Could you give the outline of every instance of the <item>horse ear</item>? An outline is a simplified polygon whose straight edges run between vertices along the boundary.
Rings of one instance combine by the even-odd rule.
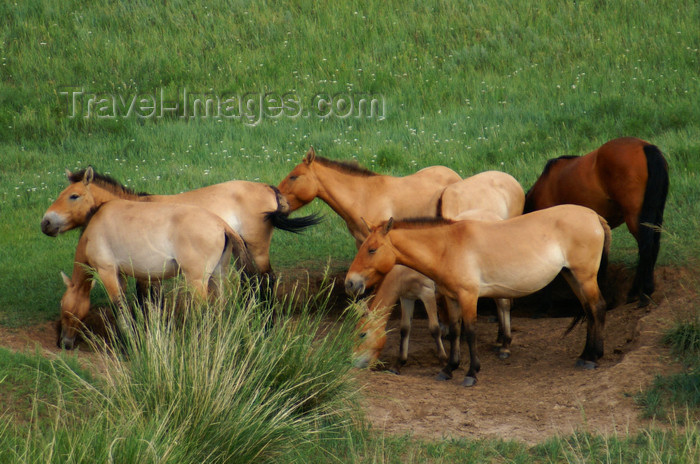
[[[73,174],[72,173],[69,169],[66,168],[65,170],[66,176],[68,179],[69,180],[70,180]]]
[[[366,228],[369,234],[370,233],[372,232],[372,226],[371,226],[365,221],[364,217],[360,217],[360,219]]]
[[[311,146],[308,151],[303,160],[306,164],[310,164],[315,160],[316,154],[315,149]]]
[[[93,181],[94,177],[94,170],[92,166],[88,166],[88,167],[85,171],[83,178],[83,183],[86,185],[90,184]]]
[[[392,229],[394,222],[394,220],[392,216],[385,224],[383,231],[383,232],[385,235]]]
[[[62,270],[61,272],[61,276],[63,281],[67,288],[69,288],[73,285],[71,280]]]

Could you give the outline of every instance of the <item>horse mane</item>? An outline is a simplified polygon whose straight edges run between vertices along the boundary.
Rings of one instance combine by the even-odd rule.
[[[565,155],[557,158],[549,159],[546,163],[543,171],[541,175],[542,176],[548,173],[556,162],[560,160],[567,159],[580,158],[580,156],[574,155]]]
[[[416,229],[442,225],[448,225],[456,222],[442,217],[417,217],[415,218],[408,218],[394,221],[392,228],[395,229]]]
[[[100,174],[93,170],[94,174],[93,180],[92,182],[122,198],[126,197],[137,196],[141,197],[151,195],[144,192],[136,192],[132,189],[127,187],[108,175]],[[83,169],[70,174],[68,178],[71,183],[81,182],[85,176],[86,169]]]
[[[379,175],[361,166],[357,162],[351,161],[344,161],[332,160],[320,156],[316,156],[313,162],[318,162],[324,166],[335,169],[348,174],[369,177]]]

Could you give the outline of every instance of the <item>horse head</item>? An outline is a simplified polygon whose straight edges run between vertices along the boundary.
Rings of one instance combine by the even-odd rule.
[[[94,282],[79,283],[75,283],[61,271],[62,278],[67,288],[61,300],[61,323],[57,343],[58,347],[70,350],[74,348],[78,332],[83,320],[88,314],[90,307],[90,290]]]
[[[354,366],[358,368],[365,368],[369,366],[377,360],[387,340],[387,336],[385,328],[386,322],[387,312],[391,311],[391,306],[377,308],[370,310],[366,308],[364,300],[361,304],[365,307],[364,314],[358,322],[357,327],[357,332],[360,338],[360,342],[353,352]]]
[[[315,149],[311,147],[301,162],[283,179],[278,188],[289,204],[291,211],[297,210],[313,200],[318,195],[319,187],[319,182],[312,168],[312,165],[316,157]]]
[[[380,281],[396,264],[396,252],[389,239],[388,234],[393,225],[393,217],[376,227],[368,224],[363,220],[370,234],[362,244],[346,275],[345,284],[346,292],[350,295],[360,295],[368,288]]]
[[[43,233],[50,236],[54,236],[85,224],[97,205],[95,198],[90,188],[94,178],[94,171],[92,167],[88,167],[85,171],[80,181],[71,181],[70,185],[60,193],[58,197],[45,213],[41,223],[41,228]],[[73,173],[67,170],[65,171],[69,180],[73,179]]]

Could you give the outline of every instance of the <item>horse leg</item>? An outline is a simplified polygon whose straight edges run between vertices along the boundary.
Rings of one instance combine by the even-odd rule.
[[[124,294],[122,290],[122,281],[116,268],[108,267],[101,267],[96,269],[97,273],[100,278],[105,289],[112,303],[117,303],[124,300]]]
[[[603,356],[604,352],[604,331],[606,304],[600,292],[595,275],[585,278],[569,270],[565,270],[563,274],[582,305],[586,316],[587,324],[587,329],[586,342],[582,353],[576,363],[577,367],[582,367],[586,369],[593,369],[597,367],[597,360]]]
[[[480,371],[480,362],[477,351],[476,328],[477,304],[477,292],[465,292],[460,293],[459,299],[464,327],[466,335],[466,340],[468,344],[470,353],[470,365],[462,385],[468,387],[474,386],[477,382],[476,374]]]
[[[452,378],[452,372],[460,365],[460,342],[462,319],[458,302],[452,298],[446,297],[450,325],[450,329],[447,338],[450,343],[450,352],[447,364],[437,375],[437,380],[448,380]]]
[[[638,246],[638,262],[632,286],[628,293],[627,300],[628,303],[639,300],[638,307],[643,307],[648,305],[651,301],[650,296],[654,290],[654,284],[653,271],[658,255],[660,243],[660,231],[654,229],[653,225],[639,224],[639,207],[625,215],[625,221],[629,231],[636,239]]]
[[[430,290],[430,294],[421,296],[421,301],[423,301],[426,311],[428,319],[429,329],[431,335],[435,341],[438,359],[444,363],[447,359],[447,355],[444,348],[441,335],[442,333],[438,319],[438,309],[434,290]]]
[[[649,225],[641,224],[639,228],[638,238],[639,260],[635,276],[634,284],[628,296],[628,302],[631,297],[637,296],[639,300],[638,307],[643,307],[648,305],[651,301],[650,297],[654,290],[654,280],[653,271],[658,256],[660,241],[660,232]]]
[[[639,306],[642,306],[642,273],[643,239],[640,235],[639,214],[641,209],[640,207],[634,208],[631,205],[622,205],[623,209],[625,206],[629,207],[625,211],[624,219],[629,232],[631,233],[637,242],[638,246],[638,263],[635,272],[633,283],[627,295],[627,304],[639,300],[640,300]],[[648,228],[642,226],[643,230]]]
[[[499,299],[495,299],[497,310],[499,324],[497,342],[501,345],[498,349],[500,359],[507,359],[510,355],[510,347],[512,339],[510,319],[511,299]]]
[[[396,374],[400,374],[400,370],[407,362],[410,333],[416,300],[400,297],[401,311],[400,337],[399,356],[394,365],[390,370],[392,372]]]

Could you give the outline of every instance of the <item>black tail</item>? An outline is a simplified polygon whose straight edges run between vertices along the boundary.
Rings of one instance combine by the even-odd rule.
[[[270,221],[275,228],[294,233],[298,233],[307,228],[308,227],[318,224],[323,221],[323,217],[315,213],[310,215],[296,218],[291,218],[286,214],[277,211],[273,212],[269,212],[265,213],[266,220]]]
[[[598,286],[602,295],[606,295],[608,292],[607,277],[607,271],[609,259],[609,254],[611,242],[611,230],[606,220],[601,216],[599,216],[599,220],[604,230],[604,242],[597,279]]]
[[[321,222],[323,217],[317,214],[295,218],[289,218],[290,206],[285,198],[276,186],[268,185],[275,195],[277,203],[277,210],[265,213],[265,220],[270,221],[275,228],[294,233],[298,233],[306,228],[317,224]]]
[[[639,261],[632,291],[637,292],[639,296],[645,295],[650,296],[654,289],[653,271],[659,252],[663,214],[669,186],[668,165],[659,148],[653,145],[647,145],[643,148],[647,161],[648,178],[642,207],[639,217],[639,231],[638,235]]]

